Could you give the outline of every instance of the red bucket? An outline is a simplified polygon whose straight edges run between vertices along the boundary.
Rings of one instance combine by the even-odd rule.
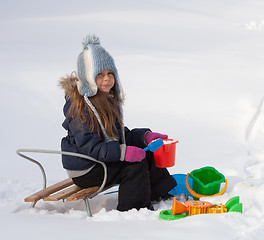
[[[161,168],[165,168],[174,166],[175,164],[176,142],[177,144],[178,142],[179,141],[172,139],[163,139],[164,145],[162,145],[159,149],[154,152],[155,163],[157,167]]]

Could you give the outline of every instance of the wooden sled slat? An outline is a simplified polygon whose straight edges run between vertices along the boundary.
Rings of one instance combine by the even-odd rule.
[[[85,189],[82,190],[70,196],[65,200],[69,201],[76,201],[80,199],[82,199],[87,196],[97,191],[99,188],[97,185],[96,187],[92,187]]]
[[[65,188],[70,186],[74,184],[71,178],[69,178],[50,186],[40,191],[35,193],[24,199],[25,202],[35,202],[39,200],[49,196],[51,194]]]
[[[56,201],[67,198],[68,197],[71,195],[76,193],[81,190],[81,188],[75,185],[73,186],[72,186],[68,188],[54,194],[50,195],[42,200],[46,201]]]

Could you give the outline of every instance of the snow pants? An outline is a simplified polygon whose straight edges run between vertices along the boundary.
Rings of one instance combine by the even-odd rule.
[[[106,163],[107,169],[107,175],[106,186],[114,184],[119,184],[118,203],[117,210],[122,211],[126,211],[134,208],[138,209],[146,207],[153,210],[151,201],[156,201],[167,195],[169,191],[177,185],[176,181],[169,173],[167,169],[163,168],[156,168],[153,153],[147,151],[146,158],[140,162],[131,163],[123,161],[115,162],[110,162]],[[73,178],[73,182],[78,186],[82,188],[86,188],[101,185],[104,175],[103,168],[100,164],[96,164],[94,168],[91,171],[84,175],[79,177]]]

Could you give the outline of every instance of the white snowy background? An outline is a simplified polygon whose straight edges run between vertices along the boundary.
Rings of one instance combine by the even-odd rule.
[[[1,88],[0,101],[1,123],[0,212],[1,239],[13,240],[30,238],[47,239],[78,239],[165,239],[262,239],[264,232],[264,67],[264,0],[162,0],[62,1],[2,0],[0,10],[0,56]],[[60,149],[60,140],[65,134],[61,124],[64,118],[62,112],[64,101],[63,91],[58,87],[58,79],[76,69],[76,58],[82,49],[82,40],[89,32],[100,36],[102,45],[114,56],[126,94],[125,122],[128,127],[149,127],[154,131],[165,133],[178,140],[175,166],[168,169],[172,173],[187,173],[204,166],[212,166],[225,175],[229,183],[226,193],[220,197],[206,199],[212,202],[222,203],[234,196],[239,196],[244,206],[244,213],[214,214],[198,215],[170,222],[159,219],[158,214],[162,210],[171,208],[171,200],[155,205],[155,212],[144,209],[121,213],[116,211],[117,195],[101,195],[91,201],[94,217],[90,219],[86,214],[83,202],[69,203],[56,202],[50,203],[39,202],[34,209],[29,209],[29,204],[22,202],[24,198],[42,187],[40,170],[15,154],[17,148]],[[38,155],[47,172],[50,184],[67,177],[60,163],[60,157]]]

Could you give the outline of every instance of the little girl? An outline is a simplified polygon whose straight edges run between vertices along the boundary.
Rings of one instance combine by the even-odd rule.
[[[169,136],[153,132],[149,129],[136,129],[130,130],[123,125],[123,120],[122,107],[124,100],[124,93],[119,78],[118,72],[113,59],[110,55],[100,44],[99,38],[94,35],[88,35],[83,42],[84,49],[77,58],[77,77],[73,74],[65,78],[61,78],[60,84],[65,91],[66,101],[64,108],[64,114],[66,118],[62,125],[67,131],[67,136],[62,139],[61,145],[62,151],[66,151],[84,154],[106,163],[107,169],[107,175],[106,186],[114,184],[119,184],[118,203],[117,209],[120,211],[126,211],[133,208],[139,209],[146,207],[153,210],[152,201],[158,201],[169,197],[168,192],[176,186],[176,181],[165,168],[156,168],[154,160],[153,153],[149,152],[146,153],[143,149],[153,140],[160,138],[164,139]],[[104,174],[102,166],[86,159],[63,155],[62,158],[63,167],[66,169],[69,176],[78,187],[85,188],[101,185]]]

